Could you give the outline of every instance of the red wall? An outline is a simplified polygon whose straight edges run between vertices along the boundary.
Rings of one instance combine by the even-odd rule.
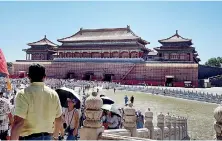
[[[159,62],[153,63],[140,63],[136,64],[130,63],[116,63],[106,62],[102,63],[90,62],[50,62],[46,63],[42,63],[46,68],[46,75],[51,76],[57,78],[66,78],[69,72],[75,73],[76,79],[81,79],[84,74],[88,72],[93,72],[94,74],[91,80],[97,80],[101,81],[103,79],[103,75],[106,73],[110,74],[114,74],[113,79],[114,82],[119,82],[127,84],[132,84],[145,83],[149,85],[157,86],[160,85],[164,86],[165,81],[165,77],[170,75],[174,76],[174,86],[179,87],[184,87],[184,81],[192,81],[194,86],[197,87],[198,85],[198,64],[188,64],[160,63]],[[29,65],[26,61],[23,65],[20,61],[18,64],[13,64],[14,70],[14,74],[18,75],[18,71],[28,71],[28,66],[33,63],[31,61]],[[42,62],[37,62],[40,63]]]

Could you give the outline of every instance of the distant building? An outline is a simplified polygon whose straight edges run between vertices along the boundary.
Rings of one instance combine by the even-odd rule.
[[[197,53],[192,45],[192,40],[181,37],[178,33],[166,39],[160,40],[161,46],[154,48],[156,50],[151,50],[146,47],[149,43],[149,42],[143,39],[132,31],[129,25],[125,28],[88,29],[80,29],[78,32],[71,36],[57,40],[62,44],[58,45],[45,38],[36,42],[29,43],[30,48],[22,50],[27,53],[26,60],[18,60],[13,63],[12,75],[17,76],[22,72],[28,70],[28,66],[34,62],[37,62],[44,65],[46,68],[47,77],[56,78],[71,78],[87,80],[107,81],[118,82],[125,84],[134,84],[145,83],[149,85],[183,86],[187,85],[197,87],[198,85],[198,63],[200,60]]]
[[[176,34],[166,39],[159,40],[159,42],[162,46],[154,48],[158,53],[160,60],[167,61],[177,61],[199,63],[200,61],[199,57],[198,59],[198,54],[195,49],[195,48],[190,45],[194,45],[193,44],[191,39],[184,38],[178,34],[178,31],[176,31]]]
[[[52,60],[55,58],[139,58],[143,57],[144,53],[148,53],[150,51],[144,46],[150,43],[138,36],[131,30],[129,26],[126,28],[121,28],[99,29],[84,29],[80,28],[80,30],[72,36],[63,38],[57,40],[63,44],[59,46],[49,40],[45,37],[45,38],[36,42],[31,43],[27,44],[32,48],[22,50],[27,53],[27,60]]]

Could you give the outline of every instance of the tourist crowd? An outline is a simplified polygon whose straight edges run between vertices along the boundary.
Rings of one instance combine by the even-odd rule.
[[[83,126],[83,122],[85,118],[84,112],[84,108],[86,99],[90,94],[89,88],[91,87],[96,88],[97,93],[101,90],[98,86],[104,85],[102,86],[107,89],[112,88],[116,93],[115,83],[91,82],[83,81],[59,79],[45,79],[45,69],[43,66],[36,64],[38,65],[30,65],[29,70],[28,78],[16,79],[11,79],[11,90],[9,91],[7,90],[5,80],[0,78],[0,91],[0,140],[50,140],[52,139],[57,140],[77,140],[79,137],[79,128]],[[124,112],[122,108],[119,108],[117,112],[107,110],[103,110],[103,114],[101,120],[105,129],[118,129],[123,128],[123,116]],[[62,107],[61,102],[58,95],[55,90],[61,87],[66,87],[75,90],[78,94],[82,96],[82,102],[75,98],[67,98],[67,107]],[[140,111],[136,111],[137,119],[137,128],[143,128],[144,122],[144,118]],[[125,105],[127,106],[129,102],[127,96],[124,97]],[[131,96],[130,103],[134,103],[134,98],[135,97]],[[76,104],[81,104],[80,108],[76,108]]]

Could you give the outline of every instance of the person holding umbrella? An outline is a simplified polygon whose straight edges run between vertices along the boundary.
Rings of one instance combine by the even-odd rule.
[[[108,128],[109,129],[118,129],[119,127],[119,119],[117,115],[110,111],[109,111],[107,116]]]
[[[65,131],[68,136],[66,140],[77,140],[78,133],[79,123],[79,113],[77,109],[75,107],[76,103],[77,105],[77,101],[76,99],[72,99],[68,98],[67,100],[68,104],[68,107],[64,113],[65,127],[64,126],[65,130]]]
[[[119,127],[120,122],[119,117],[121,117],[121,113],[119,111],[116,107],[116,106],[112,104],[113,105],[105,104],[102,106],[102,109],[108,111],[107,114],[107,119],[106,121],[108,125],[108,129],[118,129]]]

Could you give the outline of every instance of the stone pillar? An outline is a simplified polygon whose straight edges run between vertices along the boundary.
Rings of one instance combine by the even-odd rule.
[[[187,138],[188,134],[187,133],[188,129],[187,128],[187,121],[185,117],[183,118],[184,128],[184,138]]]
[[[165,117],[165,126],[169,128],[169,140],[171,140],[171,117],[168,112],[167,115]]]
[[[123,125],[125,129],[130,130],[132,138],[133,137],[137,137],[137,133],[136,122],[136,117],[135,113],[136,111],[133,107],[132,109],[132,105],[130,102],[129,107],[125,107],[124,110],[124,118],[123,116],[124,120]]]
[[[188,137],[188,128],[187,123],[188,125],[187,120],[187,118],[185,118],[185,128],[186,132],[185,133],[185,137]]]
[[[176,118],[177,117],[173,116],[171,118],[171,123],[173,127],[173,130],[170,131],[174,132],[174,138],[171,138],[171,140],[176,140]]]
[[[86,120],[84,120],[83,125],[83,126],[80,130],[80,140],[98,140],[99,135],[103,132],[104,132],[104,126],[103,128],[102,124],[100,120],[102,115],[103,110],[102,112],[101,108],[103,104],[103,103],[102,99],[99,96],[98,97],[96,92],[92,92],[92,95],[87,98],[85,102],[85,112]]]
[[[150,134],[150,138],[153,139],[154,137],[154,133],[153,118],[153,112],[150,111],[150,108],[147,109],[149,110],[145,112],[145,126],[148,130],[149,128]]]
[[[26,52],[26,60],[28,60],[28,54]]]
[[[179,129],[179,140],[183,139],[182,138],[182,132],[181,127],[182,129],[181,124],[181,120],[179,116],[176,118],[176,123]]]
[[[184,117],[180,117],[180,122],[182,130],[181,139],[184,139],[185,135],[184,133],[185,133],[184,119]]]
[[[216,133],[216,138],[217,140],[221,140],[222,138],[222,133],[221,135],[222,131],[222,124],[221,126],[222,120],[222,106],[221,105],[217,107],[214,111],[214,117],[216,121],[214,123],[214,129]]]
[[[187,131],[186,118],[184,116],[183,120],[184,124],[184,131],[185,129],[184,134],[184,138],[187,138]]]
[[[163,140],[164,130],[164,114],[163,116],[162,111],[157,117],[157,127],[159,127],[161,129],[162,133],[161,140]]]

